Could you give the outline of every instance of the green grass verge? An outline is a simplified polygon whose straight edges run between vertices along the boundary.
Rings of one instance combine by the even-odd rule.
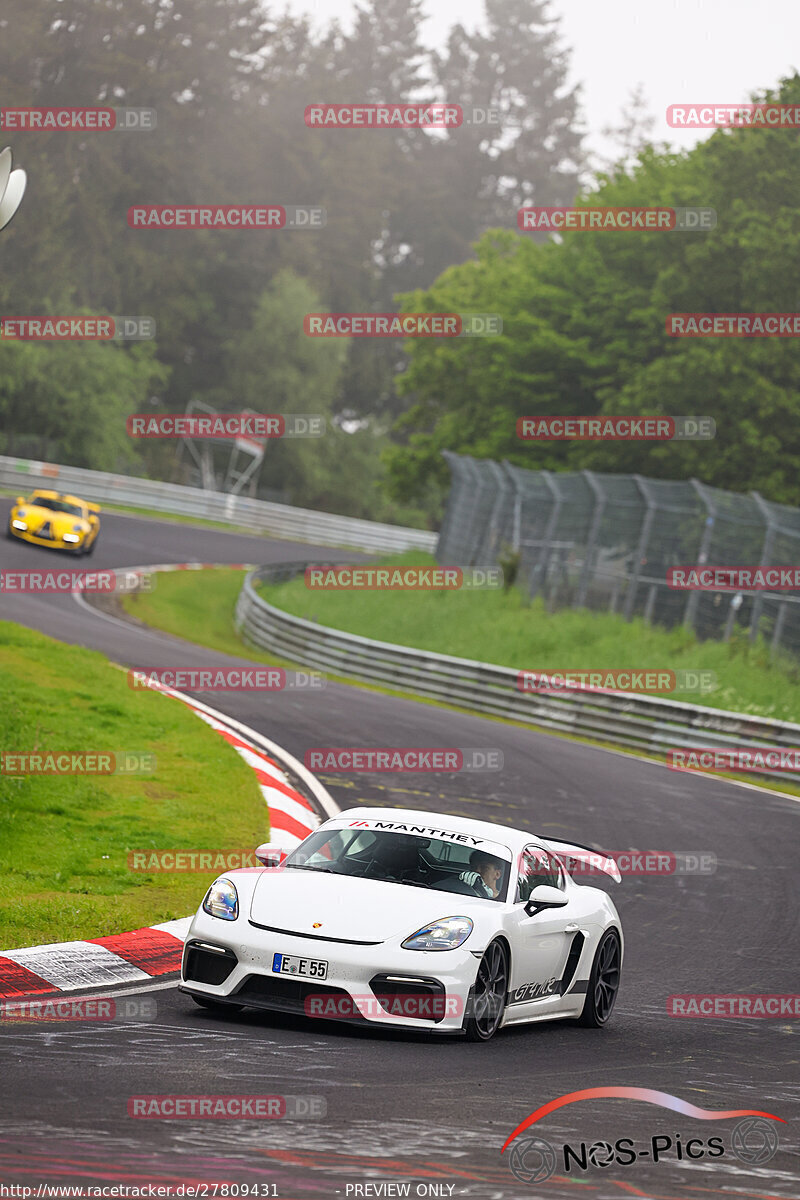
[[[797,685],[800,669],[790,661],[770,662],[767,646],[737,635],[731,642],[698,641],[690,631],[649,626],[639,618],[629,623],[620,615],[572,608],[549,614],[539,600],[529,605],[518,589],[438,592],[310,591],[301,577],[276,586],[260,585],[260,595],[281,609],[331,627],[373,639],[519,669],[536,670],[626,668],[666,670],[709,670],[716,674],[717,688],[714,692],[683,692],[673,698],[696,704],[794,721],[800,716],[800,696]],[[386,563],[433,565],[434,559],[417,551],[383,559]]]
[[[688,643],[684,630],[669,632],[610,615],[574,610],[549,615],[534,604],[527,608],[514,593],[362,593],[308,592],[301,577],[286,584],[259,588],[264,597],[276,606],[332,626],[384,640],[486,661],[502,648],[498,625],[523,623],[530,639],[526,657],[516,661],[509,653],[506,665],[539,669],[591,665],[600,667],[632,665],[715,669],[724,686],[717,692],[692,702],[796,720],[798,705],[793,699],[792,667],[761,666],[754,660],[764,654],[764,647],[751,648],[749,643]],[[292,666],[291,662],[244,644],[233,627],[233,614],[244,576],[240,570],[224,569],[158,574],[154,592],[121,596],[125,610],[153,627],[219,651],[258,662]],[[719,774],[723,777],[795,795],[799,790],[792,784],[753,775]],[[544,730],[551,736],[602,747],[633,757],[643,757],[640,751],[565,732]],[[328,675],[329,679],[384,694],[407,695],[397,690]],[[469,714],[464,708],[423,697],[411,697],[418,702]],[[450,600],[458,602],[464,628],[456,628]],[[415,552],[385,561],[430,561]],[[529,724],[500,717],[485,717],[529,729]],[[497,605],[488,617],[477,612],[481,605]],[[388,611],[396,606],[396,620]],[[775,703],[780,691],[782,704]]]
[[[187,915],[196,908],[208,883],[217,873],[146,874],[128,869],[128,852],[145,849],[251,849],[268,836],[268,811],[251,770],[227,743],[179,702],[150,691],[131,691],[124,674],[99,653],[67,645],[9,622],[0,622],[0,724],[3,750],[18,753],[55,751],[152,752],[156,760],[154,772],[136,775],[0,776],[0,949],[121,932]]]
[[[121,605],[130,615],[157,629],[220,652],[274,665],[286,663],[271,654],[245,645],[236,632],[233,622],[235,606],[246,572],[240,569],[222,567],[197,571],[159,572],[155,574],[153,592],[120,594]]]
[[[309,591],[301,577],[279,585],[260,585],[258,590],[265,599],[288,612],[362,636],[511,667],[534,670],[611,668],[712,670],[719,684],[714,693],[685,693],[676,698],[701,705],[794,721],[800,717],[800,696],[797,689],[798,668],[790,662],[770,663],[766,646],[739,637],[728,643],[700,642],[682,628],[666,630],[635,620],[629,623],[619,615],[571,609],[550,614],[537,602],[527,606],[518,591],[432,592]],[[243,579],[241,570],[224,569],[157,574],[154,592],[123,596],[126,611],[155,627],[222,652],[272,664],[287,661],[244,645],[233,628],[233,612]],[[391,562],[429,562],[428,556],[413,552],[384,560]]]

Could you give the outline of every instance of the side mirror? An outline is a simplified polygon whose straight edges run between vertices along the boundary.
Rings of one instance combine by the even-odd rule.
[[[525,911],[528,916],[533,916],[543,909],[551,909],[561,908],[567,905],[568,899],[566,893],[557,888],[547,885],[539,885],[532,890],[525,906]]]
[[[15,506],[19,506],[24,504],[25,503],[25,499],[21,496],[17,496],[15,502]]]
[[[288,852],[286,848],[270,843],[264,843],[257,847],[255,851],[255,857],[263,866],[275,868],[281,865],[284,860],[288,857]]]

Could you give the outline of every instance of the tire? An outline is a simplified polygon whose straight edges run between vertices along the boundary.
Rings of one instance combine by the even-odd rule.
[[[220,1001],[210,997],[202,996],[196,994],[192,994],[192,998],[196,1004],[203,1008],[217,1012],[226,1012],[233,1014],[243,1011],[245,1006]]]
[[[475,983],[470,990],[463,1027],[467,1040],[472,1042],[487,1041],[497,1032],[505,1012],[509,973],[508,953],[503,943],[496,939],[487,948],[479,965]]]
[[[92,541],[88,548],[84,552],[87,556],[93,554],[97,540],[96,536]]]
[[[621,943],[618,933],[614,930],[608,930],[600,940],[591,969],[585,1002],[578,1023],[584,1027],[597,1028],[605,1026],[611,1017],[619,987],[621,974]]]

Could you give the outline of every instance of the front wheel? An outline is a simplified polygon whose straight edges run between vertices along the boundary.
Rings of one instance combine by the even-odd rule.
[[[586,997],[578,1022],[585,1027],[602,1027],[607,1023],[611,1015],[619,988],[621,973],[621,946],[619,935],[613,930],[609,930],[603,935],[597,949],[590,974]]]
[[[463,1028],[468,1041],[487,1041],[495,1034],[501,1023],[505,1009],[508,984],[508,959],[506,950],[500,940],[494,940],[487,948],[480,963],[475,982],[469,994]]]

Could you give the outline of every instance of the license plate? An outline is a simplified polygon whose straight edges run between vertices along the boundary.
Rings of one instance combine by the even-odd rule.
[[[327,978],[328,965],[327,961],[303,958],[279,953],[275,953],[273,957],[272,972],[319,979]]]

